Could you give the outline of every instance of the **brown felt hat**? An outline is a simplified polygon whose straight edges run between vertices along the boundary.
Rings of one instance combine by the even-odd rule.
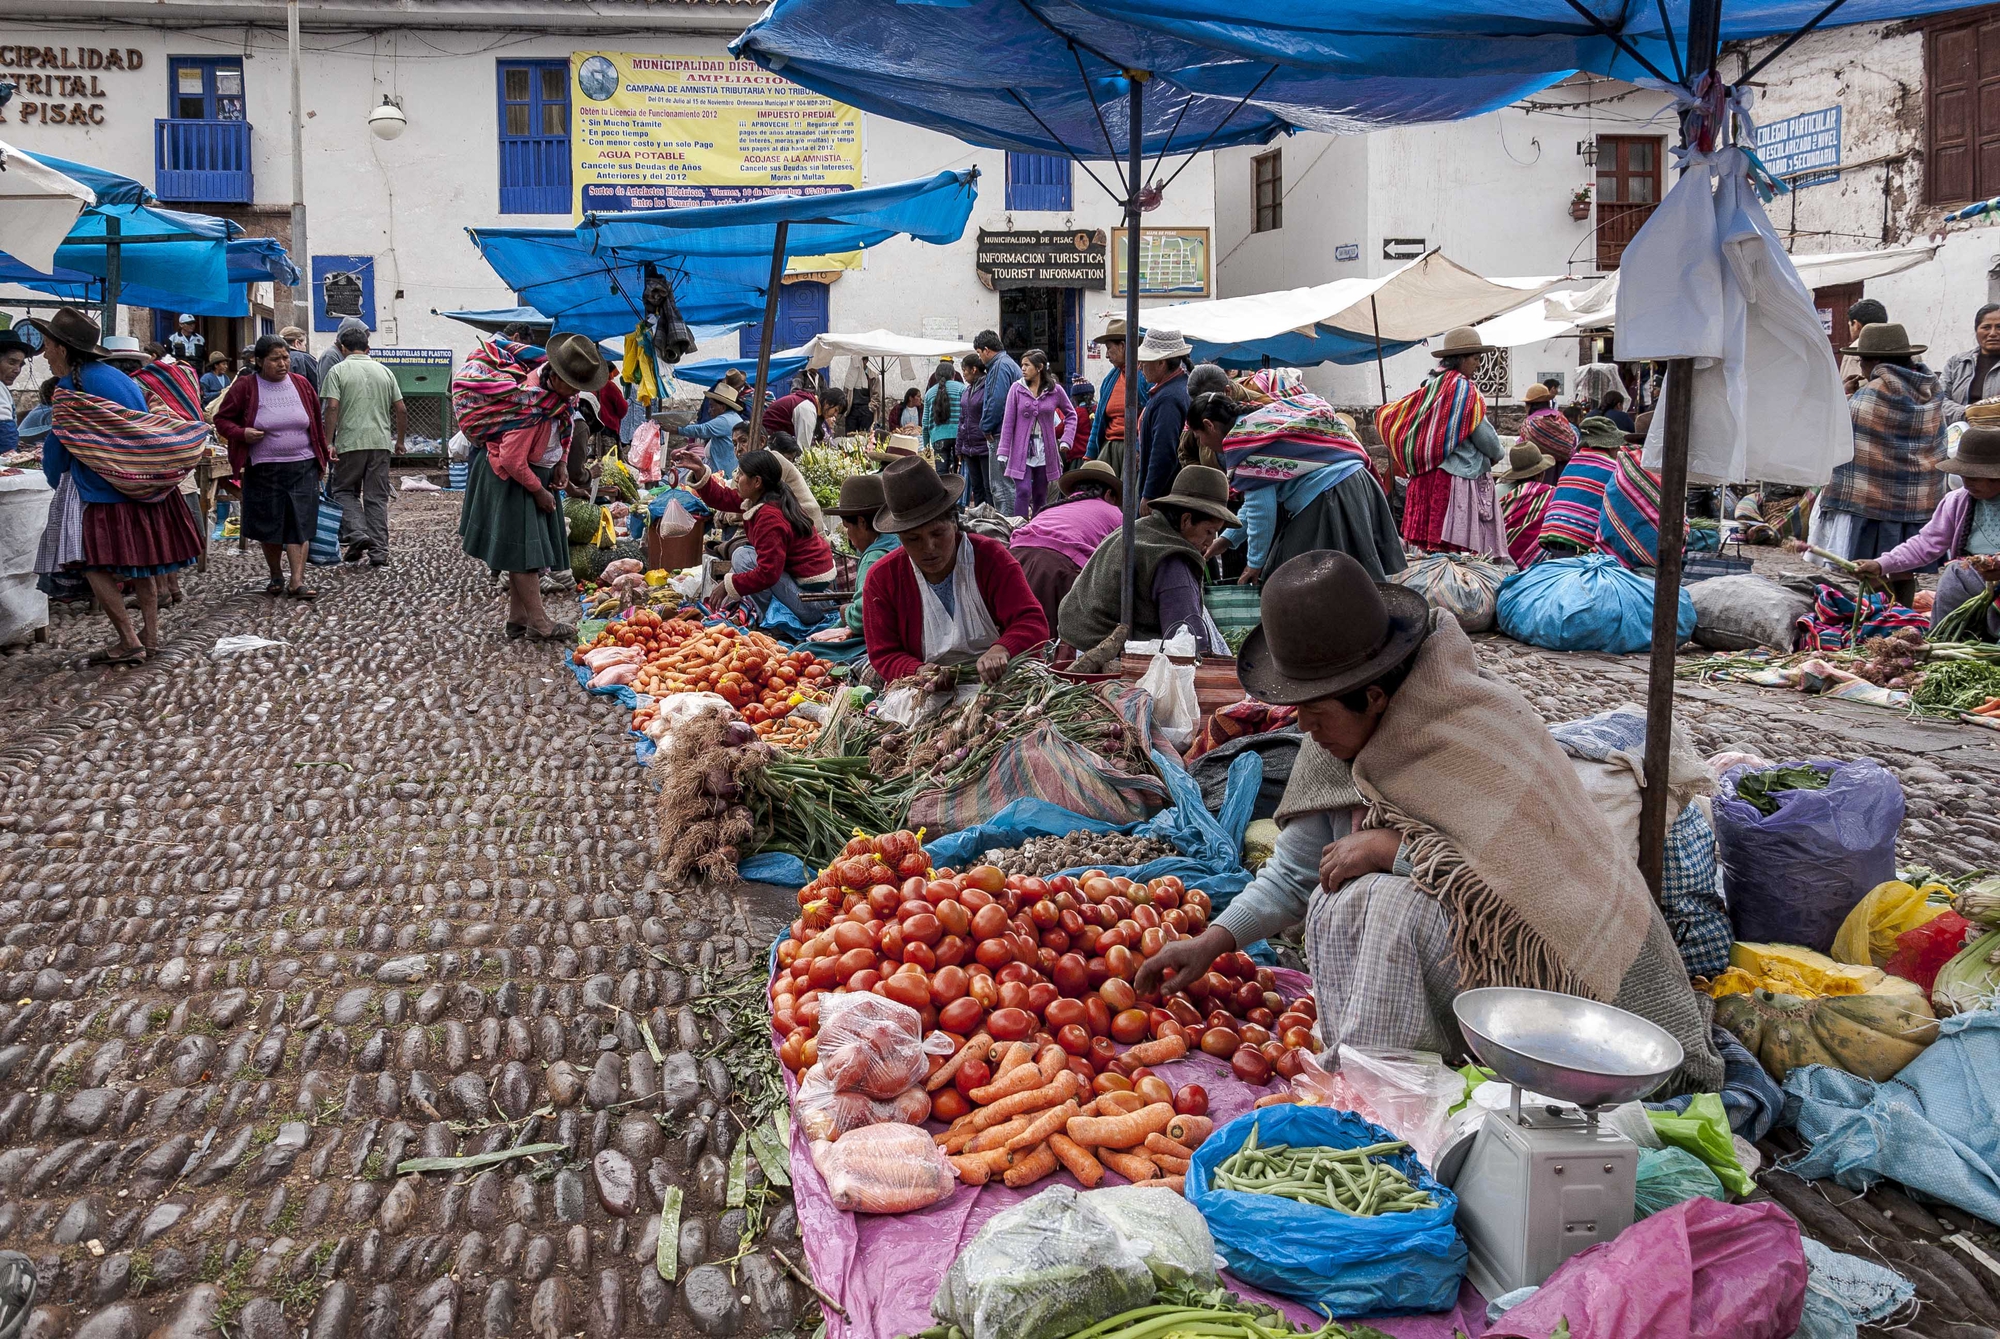
[[[46,337],[77,351],[103,356],[108,352],[101,344],[101,329],[98,323],[78,310],[64,307],[48,318],[30,317],[27,322]]]
[[[1915,356],[1924,352],[1928,346],[1910,344],[1904,324],[1886,322],[1864,326],[1853,345],[1842,350],[1843,354],[1868,359]]]
[[[1938,461],[1935,466],[1937,470],[1963,477],[2000,478],[2000,428],[1969,426],[1959,440],[1957,456]]]
[[[598,390],[610,379],[610,369],[595,341],[576,332],[564,332],[553,337],[546,347],[548,367],[568,385],[580,392]]]
[[[1105,332],[1089,342],[1094,345],[1112,342],[1122,342],[1126,340],[1126,323],[1122,317],[1108,322]]]
[[[1084,460],[1077,466],[1061,475],[1058,481],[1058,489],[1066,495],[1081,485],[1096,483],[1112,490],[1110,500],[1115,504],[1122,502],[1122,481],[1115,470],[1105,461],[1098,459]]]
[[[1304,553],[1283,563],[1265,582],[1260,598],[1261,622],[1246,638],[1236,662],[1243,688],[1258,700],[1281,705],[1296,705],[1346,693],[1369,684],[1413,654],[1429,632],[1429,608],[1422,594],[1401,585],[1375,582],[1354,558],[1335,549]]]
[[[1154,506],[1167,505],[1177,507],[1220,520],[1226,525],[1234,527],[1241,524],[1239,517],[1228,506],[1230,488],[1227,477],[1221,470],[1201,465],[1182,466],[1176,475],[1170,493],[1150,500]]]
[[[1510,449],[1506,470],[1496,475],[1496,482],[1509,483],[1538,475],[1555,466],[1556,460],[1531,442],[1522,441]]]
[[[1555,393],[1545,384],[1538,382],[1530,386],[1521,397],[1524,403],[1532,405],[1552,401]]]
[[[851,474],[842,480],[837,504],[827,510],[844,518],[872,518],[883,508],[885,499],[881,475],[874,473]]]
[[[880,473],[884,497],[884,509],[877,515],[875,526],[878,532],[894,534],[913,530],[952,513],[965,486],[965,480],[957,475],[941,478],[928,460],[914,455],[892,460]]]

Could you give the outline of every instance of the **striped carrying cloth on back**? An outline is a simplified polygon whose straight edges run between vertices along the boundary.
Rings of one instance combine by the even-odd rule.
[[[535,367],[525,355],[530,347],[498,335],[480,344],[462,365],[452,380],[453,408],[459,430],[473,443],[482,447],[509,432],[553,421],[566,449],[571,418],[568,399],[550,390],[526,384]]]
[[[1431,374],[1417,390],[1377,411],[1376,426],[1391,455],[1394,470],[1413,477],[1439,469],[1450,450],[1479,426],[1487,416],[1484,400],[1471,380],[1455,370],[1442,369]]]
[[[1616,458],[1611,452],[1583,446],[1564,468],[1545,512],[1539,540],[1545,546],[1577,552],[1590,552],[1596,550],[1598,529],[1606,490],[1616,469]]]
[[[1284,394],[1263,390],[1253,378],[1253,386],[1274,398],[1250,409],[1233,425],[1222,445],[1223,466],[1238,491],[1288,482],[1315,467],[1351,460],[1368,466],[1369,455],[1340,415],[1323,398],[1303,389]]]
[[[1658,566],[1661,481],[1641,464],[1641,448],[1634,446],[1620,452],[1612,478],[1606,488],[1597,534],[1598,548],[1613,555],[1627,568],[1649,568]]]
[[[183,363],[164,364],[155,360],[131,375],[132,379],[144,390],[150,409],[192,422],[202,422],[204,417],[198,381],[192,369]]]
[[[1540,557],[1539,539],[1553,492],[1552,486],[1541,482],[1519,484],[1508,496],[1504,512],[1504,523],[1509,555],[1518,567],[1526,568]]]
[[[93,394],[57,387],[51,404],[52,430],[70,454],[126,497],[138,501],[154,501],[172,492],[208,449],[209,426],[198,419],[191,423],[170,413],[156,411],[138,412]]]

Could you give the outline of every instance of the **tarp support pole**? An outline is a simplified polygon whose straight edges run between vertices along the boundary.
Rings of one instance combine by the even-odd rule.
[[[1139,296],[1141,285],[1140,205],[1143,165],[1143,89],[1148,75],[1139,71],[1126,71],[1130,89],[1128,114],[1129,134],[1126,208],[1127,248],[1126,332],[1123,383],[1126,404],[1122,539],[1125,559],[1121,587],[1120,621],[1130,632],[1135,606],[1135,528],[1144,474],[1139,427]]]
[[[122,221],[118,215],[107,210],[105,214],[106,270],[103,290],[104,304],[103,309],[102,336],[117,334],[117,312],[122,284],[121,269]]]
[[[1658,538],[1647,704],[1647,729],[1639,838],[1640,869],[1657,901],[1663,891],[1674,695],[1680,587],[1683,564],[1693,362],[1689,359],[1667,360]],[[1691,85],[1715,69],[1719,52],[1721,0],[1692,0],[1687,17],[1688,73]],[[1682,144],[1688,143],[1686,116],[1682,120]]]
[[[1380,391],[1382,404],[1386,406],[1388,402],[1386,382],[1386,372],[1384,363],[1382,341],[1379,328],[1379,317],[1375,295],[1371,293],[1370,298],[1371,317]]]
[[[776,226],[767,294],[760,338],[757,370],[750,422],[749,449],[755,451],[761,448],[763,408],[766,403],[777,399],[770,392],[768,377],[787,250],[789,221],[781,220]],[[812,443],[799,443],[801,451]]]

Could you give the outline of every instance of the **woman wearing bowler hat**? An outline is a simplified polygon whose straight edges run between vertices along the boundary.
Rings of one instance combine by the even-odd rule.
[[[1193,632],[1200,655],[1225,656],[1229,653],[1207,617],[1201,598],[1203,569],[1224,530],[1241,524],[1238,515],[1228,507],[1229,483],[1222,471],[1201,464],[1181,467],[1169,492],[1151,500],[1151,513],[1137,521],[1133,534],[1134,569],[1132,621],[1124,639],[1149,640],[1167,638],[1184,629]],[[1120,626],[1126,553],[1122,528],[1109,533],[1090,558],[1060,605],[1058,629],[1062,642],[1082,652],[1094,649],[1111,637]]]
[[[1093,459],[1068,470],[1058,480],[1059,498],[1013,532],[1009,544],[1041,606],[1051,629],[1055,627],[1061,602],[1073,587],[1082,568],[1106,538],[1122,525],[1122,483],[1108,463]]]
[[[1936,589],[1932,628],[1950,613],[2000,580],[2000,400],[1987,400],[1966,407],[1966,431],[1960,440],[1956,457],[1936,462],[1935,469],[1962,477],[1965,486],[1947,494],[1921,532],[1879,557],[1858,562],[1860,573],[1877,578],[1896,578],[1944,561]],[[1987,640],[2000,641],[2000,608],[1988,607],[1983,621],[1973,622]]]
[[[922,673],[973,663],[982,682],[997,682],[1013,658],[1031,652],[1049,640],[1047,621],[1016,560],[1003,543],[962,530],[955,512],[966,482],[960,477],[943,478],[920,456],[891,461],[880,474],[885,502],[874,523],[879,532],[898,536],[902,546],[872,567],[862,596],[864,630],[871,667],[889,684]]]
[[[1141,993],[1178,990],[1201,977],[1217,957],[1302,922],[1325,1046],[1378,1051],[1429,1050],[1459,1062],[1466,1052],[1451,1006],[1460,991],[1487,986],[1523,987],[1575,995],[1635,1012],[1673,1035],[1685,1057],[1657,1096],[1718,1089],[1724,1070],[1675,943],[1624,839],[1600,816],[1566,756],[1522,693],[1505,681],[1481,676],[1472,643],[1449,614],[1430,610],[1414,590],[1373,582],[1349,555],[1320,551],[1292,558],[1261,589],[1262,619],[1237,658],[1243,686],[1256,700],[1297,706],[1303,744],[1275,816],[1282,829],[1275,854],[1203,934],[1168,944],[1141,966],[1134,984]]]
[[[1479,362],[1493,348],[1482,343],[1472,326],[1448,330],[1437,353],[1438,365],[1419,392],[1419,406],[1407,427],[1391,445],[1392,454],[1410,474],[1402,527],[1403,538],[1422,550],[1497,555],[1506,553],[1504,529],[1490,471],[1506,454],[1475,383]]]

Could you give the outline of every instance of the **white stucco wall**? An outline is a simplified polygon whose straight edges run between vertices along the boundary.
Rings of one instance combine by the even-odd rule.
[[[303,69],[308,236],[312,253],[375,256],[378,345],[472,348],[475,332],[430,311],[512,306],[515,298],[484,263],[464,231],[477,226],[564,227],[565,215],[500,215],[495,120],[495,60],[567,57],[572,50],[625,50],[725,57],[726,36],[592,31],[586,36],[546,36],[525,28],[517,32],[391,31],[374,34],[305,32]],[[835,330],[884,329],[921,336],[926,316],[956,320],[963,339],[999,322],[999,298],[976,279],[974,256],[978,229],[1113,228],[1122,220],[1118,207],[1079,169],[1075,174],[1073,213],[1007,213],[1004,154],[974,148],[944,135],[870,116],[864,124],[864,184],[879,185],[973,164],[982,170],[979,201],[962,241],[944,248],[898,238],[869,252],[862,267],[832,284],[829,321]],[[108,95],[102,126],[20,124],[9,108],[0,139],[154,181],[153,120],[168,113],[168,56],[243,56],[258,204],[284,209],[290,202],[289,89],[282,28],[151,29],[0,20],[0,44],[132,47],[144,53],[138,73],[99,74]],[[1212,226],[1215,194],[1207,157],[1183,171],[1146,226]],[[379,141],[367,129],[367,116],[386,93],[400,97],[409,128],[394,142]],[[1108,290],[1085,295],[1084,338],[1098,333],[1115,306]],[[734,335],[705,345],[698,357],[735,351]],[[749,16],[709,10],[711,28]],[[1097,358],[1083,367],[1094,381],[1107,367]]]

